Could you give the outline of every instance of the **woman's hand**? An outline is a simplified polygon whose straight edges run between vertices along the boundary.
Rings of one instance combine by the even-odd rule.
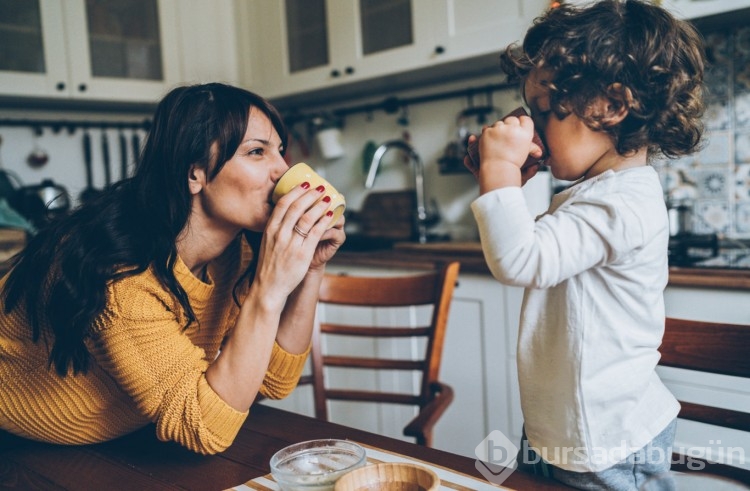
[[[326,231],[322,236],[317,246],[309,269],[312,271],[324,268],[326,263],[330,260],[339,248],[344,242],[346,237],[344,230],[344,217],[342,216],[338,222],[331,228]]]
[[[255,280],[269,300],[273,300],[282,306],[289,295],[300,283],[309,269],[318,267],[330,258],[343,241],[343,228],[336,231],[327,230],[333,218],[327,214],[328,203],[325,199],[325,189],[311,189],[303,184],[295,187],[278,201],[266,226],[261,243]],[[320,244],[325,236],[325,242]]]

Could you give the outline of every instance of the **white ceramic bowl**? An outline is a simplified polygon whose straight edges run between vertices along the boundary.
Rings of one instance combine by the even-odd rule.
[[[320,491],[333,490],[337,480],[346,473],[363,466],[366,462],[366,453],[363,447],[352,442],[344,440],[326,439],[307,441],[291,445],[282,449],[272,456],[270,463],[272,474],[282,491]]]

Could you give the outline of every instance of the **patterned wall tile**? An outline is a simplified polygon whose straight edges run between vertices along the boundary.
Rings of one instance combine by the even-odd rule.
[[[750,163],[750,132],[742,133],[738,132],[735,137],[735,161],[738,163]]]
[[[734,98],[734,104],[735,120],[737,128],[750,128],[750,92],[736,94]]]
[[[750,164],[737,164],[735,168],[734,197],[737,202],[743,202],[745,201],[750,202]]]
[[[693,164],[701,166],[728,166],[731,158],[729,145],[730,137],[730,133],[726,131],[712,131],[706,133],[703,147],[697,155]]]
[[[715,99],[707,104],[706,111],[704,117],[706,128],[709,130],[725,130],[729,129],[731,122],[731,113],[728,99]]]
[[[731,238],[750,239],[750,25],[728,25],[713,32],[704,33],[708,63],[705,80],[706,86],[705,139],[699,152],[656,167],[660,173],[667,197],[683,189],[693,189],[693,232],[698,233],[719,233]]]
[[[730,200],[730,195],[729,191],[731,184],[728,169],[714,169],[697,171],[693,173],[696,181],[698,192],[698,197],[703,199],[722,200]]]
[[[719,201],[699,200],[695,202],[694,211],[694,215],[693,232],[701,234],[707,234],[714,233],[727,234],[730,230],[731,223],[730,218],[730,205],[728,201]]]
[[[735,224],[736,232],[740,234],[750,234],[750,202],[740,202],[736,204],[735,215]]]

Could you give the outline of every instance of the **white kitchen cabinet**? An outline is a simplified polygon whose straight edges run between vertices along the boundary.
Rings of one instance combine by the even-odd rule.
[[[94,2],[83,0],[31,0],[24,2],[12,2],[8,11],[3,13],[0,28],[4,53],[0,58],[0,95],[11,96],[152,102],[158,99],[179,77],[177,49],[177,26],[175,22],[176,0],[153,0]]]
[[[687,19],[694,19],[743,9],[750,8],[750,0],[662,0],[658,1],[652,0],[652,3],[660,5],[669,10],[680,18]],[[568,0],[564,3],[569,3],[579,5],[587,5],[591,3],[591,0]]]
[[[533,19],[542,14],[550,4],[549,0],[443,0],[434,2],[430,22],[435,35],[434,45],[442,48],[443,52],[439,62],[452,61],[500,52],[510,43],[522,41],[527,29],[532,23]]]
[[[264,47],[252,56],[244,58],[246,65],[245,72],[253,75],[247,85],[269,97],[285,96],[404,72],[500,51],[509,43],[521,39],[526,28],[548,3],[541,0],[309,0],[262,1],[238,2],[238,16],[252,26],[253,34],[240,42]],[[263,22],[251,22],[260,18]]]
[[[747,8],[750,8],[750,0],[663,0],[662,5],[680,17],[687,19],[692,19],[710,16]]]
[[[669,286],[665,292],[665,307],[668,316],[687,319],[750,325],[750,312],[747,308],[750,292],[741,290],[714,289]],[[670,367],[658,367],[657,370],[665,384],[679,399],[690,402],[707,404],[746,412],[750,406],[750,380],[738,377],[694,372]],[[700,453],[708,454],[709,460],[716,460],[724,462],[725,457],[734,453],[729,449],[742,449],[746,462],[735,461],[726,463],[750,469],[750,437],[748,433],[685,420],[679,420],[675,440],[675,448],[686,454],[701,457]],[[692,454],[685,449],[693,449]]]
[[[248,43],[242,53],[237,51],[240,45],[237,41],[242,32],[247,32],[247,23],[242,24],[238,23],[235,0],[179,0],[176,5],[179,60],[180,64],[180,83],[195,83],[222,82],[234,85],[241,85],[239,59],[246,56],[254,48]],[[251,74],[246,78],[251,80]]]

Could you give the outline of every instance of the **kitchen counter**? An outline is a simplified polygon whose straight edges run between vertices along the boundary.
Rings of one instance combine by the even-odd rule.
[[[337,253],[332,264],[345,265],[415,269],[428,268],[433,261],[460,260],[462,273],[489,274],[479,242],[439,242],[424,244],[409,242],[397,242],[390,248],[362,251],[343,250]],[[750,269],[730,269],[706,267],[669,267],[669,286],[679,286],[709,288],[750,290]]]

